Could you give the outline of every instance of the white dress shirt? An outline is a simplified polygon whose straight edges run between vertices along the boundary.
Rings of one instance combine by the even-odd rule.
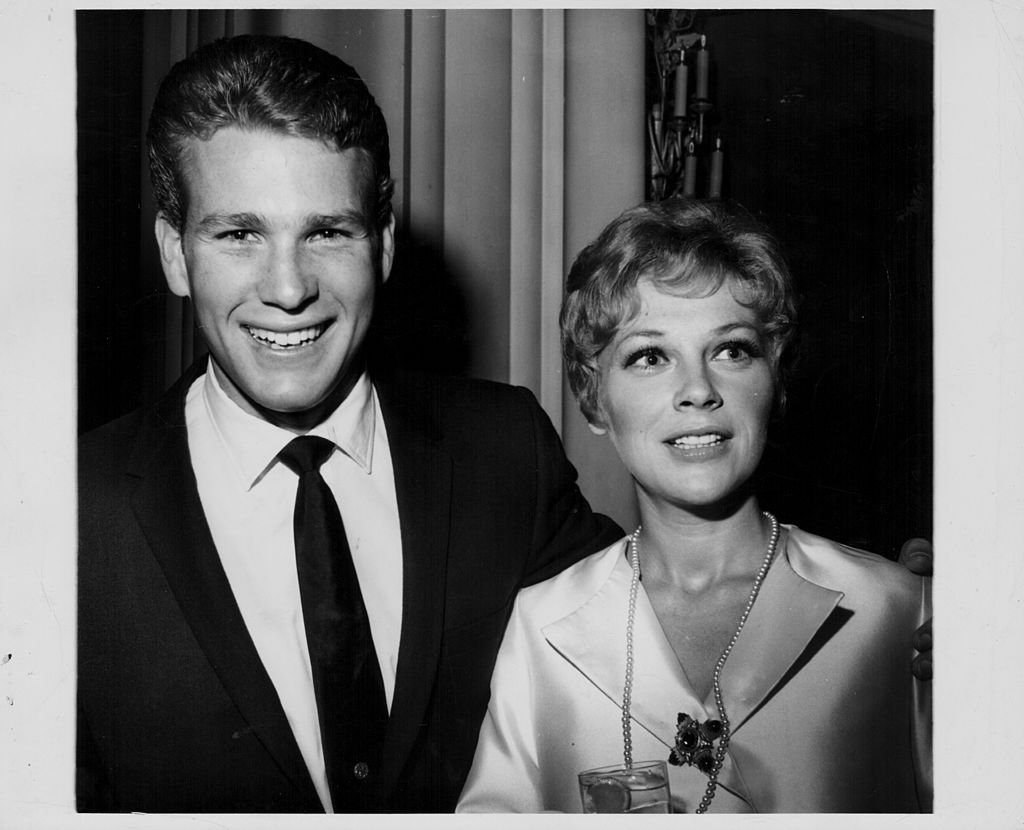
[[[302,613],[295,558],[293,516],[298,477],[275,457],[296,435],[245,412],[227,396],[212,369],[196,380],[187,395],[185,410],[189,447],[201,502],[222,563],[243,618],[278,696],[326,811],[332,812]],[[339,504],[367,612],[389,709],[393,698],[402,612],[402,555],[399,519],[391,455],[376,393],[364,372],[344,402],[309,434],[324,437],[340,447],[320,469]]]

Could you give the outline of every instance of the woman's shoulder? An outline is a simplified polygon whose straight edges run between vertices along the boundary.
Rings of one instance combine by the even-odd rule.
[[[791,566],[803,578],[827,588],[844,592],[849,601],[855,601],[859,598],[898,600],[902,598],[909,603],[918,603],[922,595],[924,580],[897,563],[882,556],[811,533],[792,525],[785,525],[788,535],[786,552]]]
[[[556,619],[569,613],[599,591],[608,580],[619,563],[625,563],[627,537],[623,537],[609,546],[586,557],[546,580],[521,590],[516,598],[516,613],[529,615],[533,620]]]

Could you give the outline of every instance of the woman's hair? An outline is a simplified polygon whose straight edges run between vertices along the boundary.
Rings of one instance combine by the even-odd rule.
[[[627,210],[610,223],[577,257],[569,273],[560,318],[562,345],[570,386],[588,420],[593,421],[597,415],[600,380],[597,358],[622,325],[639,313],[638,281],[645,277],[664,290],[688,296],[710,296],[728,281],[736,291],[737,299],[757,312],[770,344],[769,354],[776,383],[776,404],[780,411],[784,404],[783,361],[796,324],[796,306],[790,273],[776,239],[742,207],[725,201],[678,198],[642,204]]]
[[[188,138],[207,140],[220,128],[231,126],[253,130],[270,130],[293,136],[323,140],[339,151],[357,147],[369,163],[364,193],[373,209],[371,220],[378,231],[386,225],[390,214],[393,185],[390,172],[388,131],[382,113],[357,72],[345,62],[306,41],[280,36],[244,35],[220,39],[202,47],[173,66],[160,85],[150,117],[147,133],[150,173],[157,209],[172,226],[182,231],[187,209],[187,188],[182,166]]]

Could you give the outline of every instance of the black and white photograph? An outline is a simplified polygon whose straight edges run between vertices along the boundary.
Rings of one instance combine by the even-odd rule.
[[[998,701],[1020,694],[1021,516],[1021,264],[1024,6],[979,2],[872,7],[558,8],[14,7],[3,35],[9,134],[4,169],[12,344],[2,364],[11,389],[0,420],[7,572],[0,598],[3,709],[9,746],[0,780],[0,822],[15,827],[314,826],[449,826],[530,814],[544,826],[576,826],[575,813],[765,813],[768,826],[939,826],[1020,826],[1024,804],[1011,781],[1022,717]]]

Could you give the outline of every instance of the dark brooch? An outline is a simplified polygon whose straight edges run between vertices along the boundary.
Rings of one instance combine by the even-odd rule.
[[[684,713],[678,713],[675,747],[671,750],[668,761],[677,766],[687,765],[694,766],[705,774],[710,774],[715,766],[714,742],[723,736],[724,728],[722,721],[713,719],[700,723]]]

